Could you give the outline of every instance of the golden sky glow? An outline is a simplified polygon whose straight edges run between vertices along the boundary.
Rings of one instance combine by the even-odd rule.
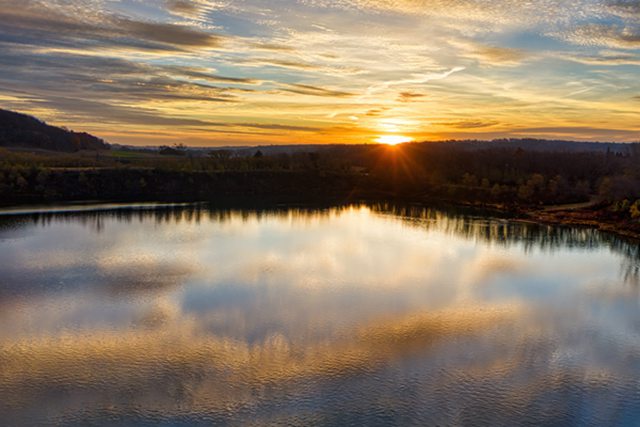
[[[36,115],[52,123],[88,131],[113,142],[146,145],[181,143],[192,145],[240,145],[312,143],[370,143],[386,136],[414,140],[515,137],[629,141],[640,140],[640,8],[637,1],[607,0],[554,1],[486,0],[279,0],[275,1],[241,0],[153,1],[131,0],[0,0],[0,106]]]

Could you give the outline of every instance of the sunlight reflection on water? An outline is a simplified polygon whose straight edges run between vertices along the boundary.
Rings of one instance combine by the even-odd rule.
[[[0,217],[0,419],[11,425],[51,424],[138,425],[284,424],[289,425],[432,425],[603,424],[634,425],[640,417],[640,324],[638,268],[639,246],[587,229],[543,227],[427,209],[372,205],[323,209],[223,210],[178,206],[150,209],[44,213]]]

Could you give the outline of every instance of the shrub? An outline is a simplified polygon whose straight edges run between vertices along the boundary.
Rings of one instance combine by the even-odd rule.
[[[629,211],[630,215],[632,219],[640,219],[640,199],[638,199],[630,206]]]

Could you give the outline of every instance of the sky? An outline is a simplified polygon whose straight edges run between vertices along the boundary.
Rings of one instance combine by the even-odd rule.
[[[35,115],[50,123],[92,133],[114,143],[142,145],[169,145],[179,143],[196,146],[326,143],[373,143],[379,141],[516,138],[526,137],[605,141],[640,141],[640,0],[99,0],[0,0],[0,107]]]

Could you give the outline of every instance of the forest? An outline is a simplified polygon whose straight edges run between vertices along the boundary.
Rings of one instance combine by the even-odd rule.
[[[205,155],[192,155],[177,148],[168,153],[161,148],[156,154],[145,151],[98,151],[86,150],[75,153],[34,152],[0,149],[0,193],[3,204],[63,200],[104,199],[151,199],[208,200],[223,196],[258,195],[269,196],[359,198],[398,198],[412,200],[432,200],[518,207],[585,202],[595,198],[627,210],[630,216],[637,216],[640,196],[640,145],[633,143],[627,153],[595,152],[531,151],[520,148],[470,148],[451,142],[438,143],[415,143],[392,147],[382,145],[336,146],[315,152],[265,154],[258,148],[253,155],[236,156],[230,150],[215,150]]]

